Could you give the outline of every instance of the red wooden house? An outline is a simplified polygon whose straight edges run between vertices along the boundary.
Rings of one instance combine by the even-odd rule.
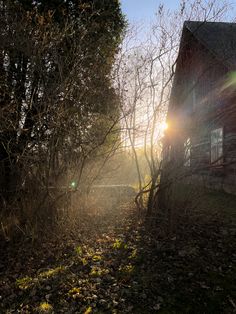
[[[222,189],[228,192],[236,193],[236,23],[201,22],[185,21],[183,28],[170,102],[167,120],[169,127],[164,139],[164,157],[163,176],[189,177],[203,180],[209,186]]]

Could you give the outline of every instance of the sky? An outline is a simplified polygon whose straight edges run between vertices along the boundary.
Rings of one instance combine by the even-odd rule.
[[[127,18],[130,23],[137,22],[145,22],[145,23],[153,21],[155,14],[160,3],[164,3],[165,8],[168,9],[166,8],[173,10],[177,9],[179,5],[180,0],[120,0],[123,13],[127,16]],[[232,17],[235,17],[236,7],[236,0],[229,0],[228,2],[231,4],[233,8],[232,13]]]
[[[136,21],[142,22],[151,21],[154,17],[157,10],[159,4],[164,2],[165,6],[168,8],[172,9],[176,9],[178,5],[179,1],[177,0],[167,0],[163,1],[153,0],[121,0],[122,11],[124,12],[130,22],[138,22]]]
[[[120,0],[121,4],[121,8],[126,17],[129,24],[139,26],[139,31],[136,35],[136,40],[143,41],[146,37],[149,32],[150,34],[150,28],[155,20],[155,14],[158,10],[158,6],[163,2],[166,9],[175,10],[179,4],[179,0]]]

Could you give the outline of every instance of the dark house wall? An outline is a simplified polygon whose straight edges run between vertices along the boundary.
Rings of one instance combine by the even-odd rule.
[[[216,188],[221,188],[229,192],[236,193],[236,106],[235,87],[233,83],[232,71],[224,61],[219,59],[200,42],[194,36],[187,28],[183,33],[181,43],[179,56],[177,61],[176,72],[173,85],[168,117],[169,130],[164,139],[164,168],[166,173],[171,173],[173,168],[178,168],[185,172],[191,173],[196,179],[200,176],[204,177],[206,183]],[[223,127],[223,158],[219,162],[211,163],[211,131]],[[185,163],[186,155],[186,141],[190,138],[190,161],[187,166]]]

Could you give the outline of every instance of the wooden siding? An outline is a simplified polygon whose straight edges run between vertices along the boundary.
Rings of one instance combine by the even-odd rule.
[[[203,45],[196,41],[196,40],[190,32],[185,35],[186,46],[184,50],[182,46],[182,53],[178,58],[168,117],[170,128],[166,136],[165,142],[168,147],[171,146],[172,152],[172,159],[178,160],[182,159],[182,166],[184,163],[184,143],[188,136],[191,140],[191,170],[207,177],[212,177],[215,185],[219,185],[226,190],[232,193],[232,189],[236,194],[236,107],[235,86],[227,86],[228,74],[230,72],[225,65],[215,58]],[[223,162],[221,166],[211,165],[211,144],[210,135],[212,130],[220,127],[224,127],[223,148]],[[235,188],[229,188],[231,184]]]

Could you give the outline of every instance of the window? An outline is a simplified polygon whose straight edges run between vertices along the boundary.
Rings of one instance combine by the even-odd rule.
[[[191,143],[190,138],[187,138],[185,142],[184,143],[184,166],[189,167],[190,167],[190,163],[191,149]]]
[[[162,155],[165,162],[170,162],[171,160],[171,145],[166,145],[163,150],[162,153],[164,155]]]
[[[215,163],[213,164],[218,165],[222,164],[223,160],[223,128],[219,128],[211,131],[211,163]]]
[[[171,160],[171,145],[168,146],[167,155],[167,161],[170,162]]]

